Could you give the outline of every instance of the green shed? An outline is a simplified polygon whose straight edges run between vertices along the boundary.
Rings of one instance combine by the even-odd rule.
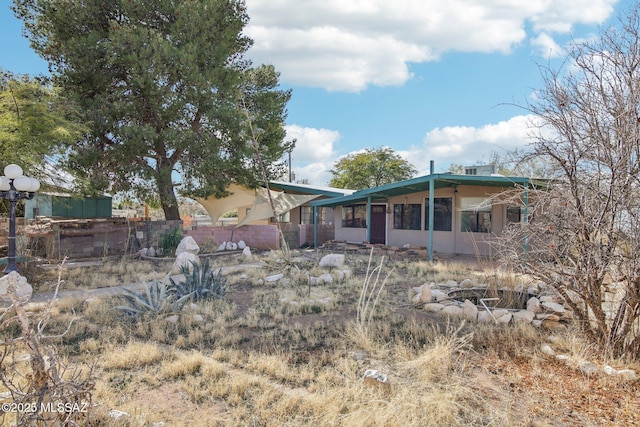
[[[42,216],[68,218],[108,218],[112,216],[112,198],[108,196],[96,197],[74,197],[70,195],[53,193],[37,193],[35,197],[31,200],[25,200],[25,219],[32,219],[38,216]]]

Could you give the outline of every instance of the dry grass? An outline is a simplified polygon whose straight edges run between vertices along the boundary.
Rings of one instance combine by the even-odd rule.
[[[480,325],[444,320],[407,305],[407,289],[417,282],[489,278],[490,272],[466,269],[460,264],[384,262],[379,283],[363,288],[365,276],[359,273],[344,281],[316,288],[310,296],[303,298],[290,287],[278,283],[257,285],[266,272],[254,269],[229,273],[230,288],[224,301],[203,302],[186,308],[175,323],[160,318],[131,321],[109,309],[116,303],[113,297],[85,302],[67,301],[57,306],[56,320],[51,323],[52,332],[62,327],[72,314],[78,317],[70,334],[57,342],[58,350],[80,364],[96,363],[98,378],[93,400],[98,404],[93,413],[95,425],[137,427],[162,422],[166,425],[219,426],[253,425],[270,426],[336,425],[405,426],[507,426],[638,425],[637,414],[640,410],[639,383],[623,383],[603,375],[588,376],[581,373],[577,363],[561,362],[539,351],[543,343],[576,360],[640,369],[636,361],[606,360],[596,353],[571,329],[551,333],[525,325],[503,326]],[[366,369],[375,369],[387,375],[391,386],[370,387],[362,380]],[[347,259],[353,271],[366,270],[367,258]],[[125,421],[117,421],[107,415],[111,408],[129,413]],[[316,300],[330,296],[331,302],[320,305]],[[395,272],[380,286],[392,267]]]

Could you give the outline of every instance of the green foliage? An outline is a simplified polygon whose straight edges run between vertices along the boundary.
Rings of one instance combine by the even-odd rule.
[[[57,153],[77,141],[86,130],[74,105],[60,95],[59,90],[52,87],[42,80],[32,78],[26,75],[15,75],[0,69],[0,157],[3,163],[2,167],[10,163],[19,164],[32,175],[43,175],[48,172],[41,169],[46,157]]]
[[[279,161],[290,145],[283,142],[286,107],[291,91],[278,89],[279,75],[272,66],[263,65],[254,67],[243,57],[253,41],[242,33],[249,19],[244,0],[204,0],[195,2],[183,0],[147,0],[106,2],[101,0],[70,2],[63,0],[27,0],[14,3],[13,11],[24,23],[26,33],[37,53],[48,61],[54,79],[80,106],[92,123],[91,135],[71,148],[68,163],[85,183],[95,189],[105,189],[108,183],[115,192],[129,192],[142,200],[157,197],[167,220],[180,219],[173,178],[175,171],[182,177],[181,193],[186,196],[223,196],[231,182],[253,187],[257,186],[259,173],[252,147],[246,143],[250,133],[246,118],[249,111],[253,125],[260,133],[260,149],[270,172],[274,174],[280,169]]]
[[[403,159],[390,148],[383,148],[379,149],[367,149],[363,152],[359,153],[351,154],[339,160],[331,171],[333,177],[328,185],[338,188],[347,188],[356,190],[375,187],[386,184],[409,179],[415,175],[416,171],[410,163]]]
[[[184,265],[180,268],[185,278],[177,283],[171,277],[170,279],[172,286],[172,292],[176,297],[181,298],[186,297],[193,301],[198,301],[213,298],[221,299],[225,296],[226,290],[225,286],[226,280],[222,275],[221,269],[218,269],[217,274],[212,271],[209,258],[206,258],[201,267],[197,262],[191,261],[192,267]]]
[[[171,230],[161,235],[160,239],[159,246],[162,250],[162,254],[165,256],[170,256],[174,254],[183,237],[183,231],[178,227],[173,227]]]
[[[179,311],[189,299],[190,295],[178,297],[172,293],[172,289],[167,284],[166,278],[160,282],[156,277],[153,281],[146,283],[143,291],[139,292],[124,288],[125,293],[122,297],[126,304],[113,307],[114,310],[121,311],[133,317],[148,314],[166,314]]]

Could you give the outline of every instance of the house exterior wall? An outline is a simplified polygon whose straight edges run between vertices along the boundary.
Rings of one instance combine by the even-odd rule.
[[[481,255],[491,255],[491,249],[490,242],[501,233],[506,224],[506,205],[498,204],[491,206],[491,233],[462,231],[461,218],[461,199],[467,197],[476,197],[485,198],[490,195],[502,192],[504,188],[494,187],[470,186],[458,186],[457,190],[450,188],[444,188],[435,191],[434,198],[447,197],[452,197],[452,206],[451,231],[433,231],[433,252]],[[425,201],[429,196],[428,190],[405,195],[389,198],[386,205],[386,245],[401,247],[405,245],[428,247],[429,241],[429,233],[425,224]],[[410,229],[394,229],[394,204],[421,204],[420,230]],[[342,207],[337,207],[336,211],[335,226],[335,239],[355,243],[366,241],[366,228],[350,228],[342,226]]]

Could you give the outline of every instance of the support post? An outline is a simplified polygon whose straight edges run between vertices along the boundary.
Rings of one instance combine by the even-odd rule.
[[[367,225],[366,230],[366,241],[370,243],[371,243],[371,196],[368,196],[367,201],[366,221]]]
[[[433,260],[433,238],[434,216],[434,195],[435,187],[433,178],[431,178],[429,182],[429,207],[428,212],[429,216],[428,227],[428,260],[431,261]]]

